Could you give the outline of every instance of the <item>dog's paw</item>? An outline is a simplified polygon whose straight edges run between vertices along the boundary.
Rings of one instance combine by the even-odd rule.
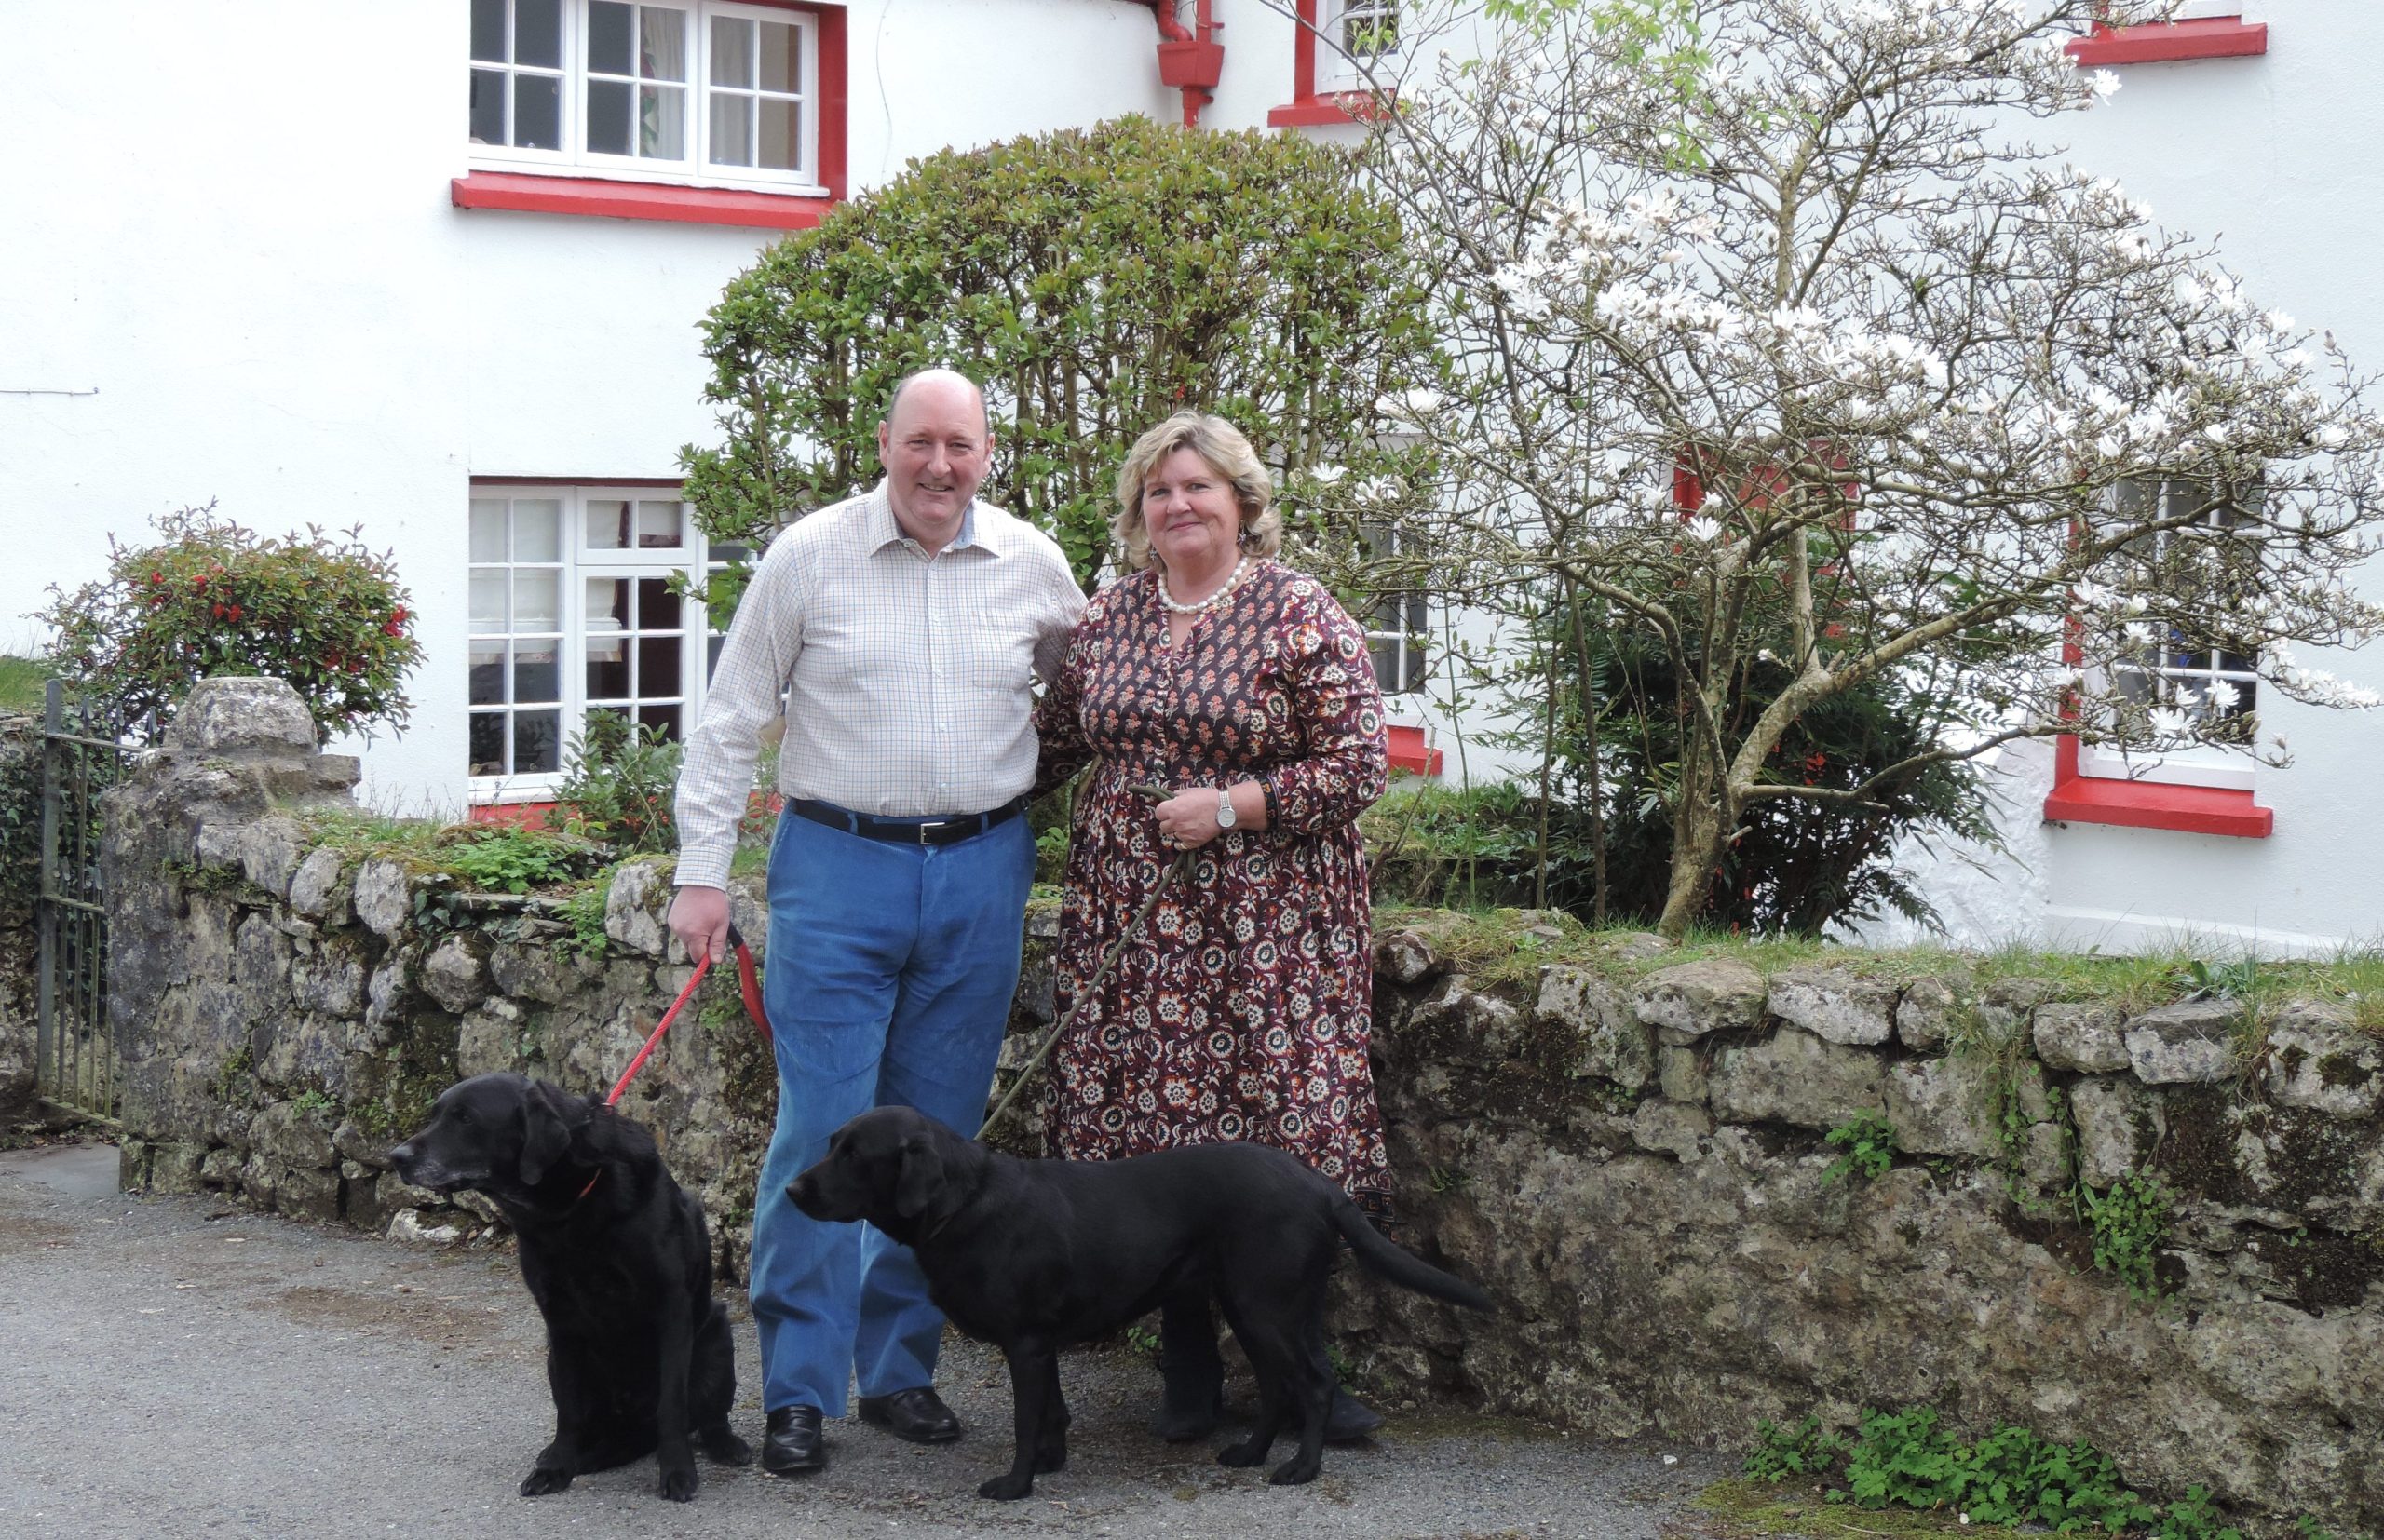
[[[982,1483],[977,1492],[982,1498],[1004,1501],[1016,1500],[1030,1495],[1032,1489],[1032,1475],[1007,1473]]]
[[[519,1493],[526,1498],[549,1494],[565,1490],[573,1483],[573,1472],[566,1468],[540,1466],[535,1468],[520,1484]]]
[[[1321,1459],[1306,1459],[1295,1456],[1276,1468],[1269,1476],[1270,1484],[1280,1486],[1305,1484],[1314,1480],[1321,1471]]]
[[[701,1446],[706,1456],[716,1464],[731,1466],[746,1466],[754,1463],[755,1455],[752,1447],[737,1435],[725,1428],[702,1435]]]
[[[681,1503],[691,1502],[696,1494],[698,1483],[696,1470],[690,1466],[684,1468],[665,1469],[659,1474],[658,1493],[667,1500]]]
[[[1270,1444],[1250,1440],[1229,1446],[1217,1454],[1217,1463],[1229,1467],[1243,1468],[1258,1466],[1266,1457]]]

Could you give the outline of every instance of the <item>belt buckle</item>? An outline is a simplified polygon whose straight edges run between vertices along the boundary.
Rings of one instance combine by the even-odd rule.
[[[918,834],[917,843],[923,847],[930,844],[929,831],[942,829],[959,821],[952,818],[922,823],[916,826]]]

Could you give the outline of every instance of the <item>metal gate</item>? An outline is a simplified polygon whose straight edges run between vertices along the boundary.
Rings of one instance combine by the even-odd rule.
[[[61,1108],[112,1121],[117,1111],[120,1079],[116,1046],[107,1020],[105,986],[107,942],[104,899],[100,872],[101,794],[120,779],[135,748],[116,717],[53,679],[47,682],[44,733],[41,869],[37,917],[39,954],[36,1087],[42,1098]]]

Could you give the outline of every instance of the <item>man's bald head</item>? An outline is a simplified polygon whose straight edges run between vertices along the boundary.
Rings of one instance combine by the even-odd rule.
[[[972,399],[987,438],[991,437],[990,412],[981,387],[968,376],[955,370],[940,366],[918,370],[905,376],[898,383],[888,406],[885,421],[890,425],[901,412],[906,397],[916,388],[924,387],[937,391],[955,390],[964,392]]]

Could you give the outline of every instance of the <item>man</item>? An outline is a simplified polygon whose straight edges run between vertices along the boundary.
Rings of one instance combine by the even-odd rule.
[[[981,1122],[1019,972],[1023,914],[1036,853],[1023,811],[1038,752],[1029,718],[1031,676],[1054,678],[1084,599],[1054,541],[975,496],[989,464],[993,437],[982,392],[957,372],[931,369],[903,381],[877,431],[884,479],[876,489],[799,520],[771,543],[734,618],[698,727],[689,740],[676,804],[682,846],[670,925],[694,956],[722,957],[729,919],[725,883],[765,728],[784,713],[779,789],[787,801],[769,856],[766,993],[779,1077],[778,1115],[756,1200],[750,1277],[768,1415],[762,1464],[781,1476],[823,1466],[822,1415],[844,1416],[848,1375],[858,1377],[860,1416],[917,1443],[956,1439],[960,1425],[931,1387],[942,1324],[911,1253],[869,1227],[811,1222],[786,1201],[784,1188],[845,1121],[875,1105],[908,1104],[964,1131]]]

